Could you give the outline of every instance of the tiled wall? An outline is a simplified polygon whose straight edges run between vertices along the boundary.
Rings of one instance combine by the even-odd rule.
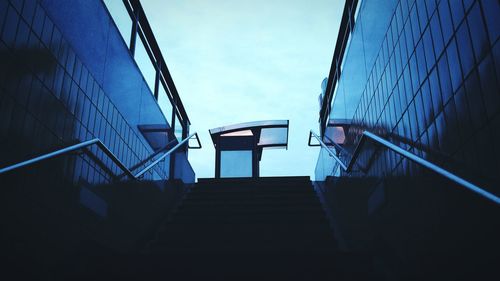
[[[356,144],[362,130],[369,130],[390,138],[399,145],[479,183],[485,183],[493,190],[500,192],[496,185],[500,177],[500,44],[500,3],[495,0],[427,0],[399,0],[374,65],[368,76],[363,94],[353,117],[353,126],[349,133],[349,141]],[[380,151],[370,164],[369,175],[419,175],[421,169],[398,156],[386,151]],[[360,164],[368,165],[372,150],[368,149],[361,155]]]
[[[17,162],[36,155],[82,141],[98,138],[129,168],[137,166],[136,171],[145,166],[139,163],[153,152],[144,139],[130,125],[107,96],[102,87],[88,70],[85,63],[76,54],[59,29],[47,15],[42,5],[35,0],[0,1],[0,135],[0,167]],[[58,161],[53,173],[64,173],[65,178],[75,183],[83,181],[93,184],[109,182],[122,173],[102,151],[93,146],[88,153],[64,156]],[[168,163],[162,163],[154,171],[147,174],[144,178],[168,178]]]

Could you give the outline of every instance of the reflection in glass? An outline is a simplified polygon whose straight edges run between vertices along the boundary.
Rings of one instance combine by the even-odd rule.
[[[156,70],[152,63],[146,50],[145,46],[138,36],[136,46],[135,54],[134,58],[142,74],[152,93],[154,92],[156,74]]]
[[[288,128],[262,128],[261,133],[258,145],[262,145],[281,144],[287,144]]]
[[[178,141],[181,141],[182,139],[182,133],[183,129],[178,117],[176,113],[175,118],[175,127],[174,134]]]
[[[252,150],[240,150],[238,151],[221,151],[221,177],[252,177]]]

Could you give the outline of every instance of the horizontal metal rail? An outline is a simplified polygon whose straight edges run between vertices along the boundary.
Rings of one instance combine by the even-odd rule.
[[[489,200],[499,205],[500,205],[500,197],[497,196],[474,184],[442,168],[437,165],[426,160],[392,143],[368,131],[364,131],[362,136],[356,147],[352,157],[347,165],[342,162],[339,157],[336,156],[335,152],[324,143],[318,135],[311,130],[310,133],[319,141],[320,145],[328,151],[329,155],[337,161],[343,170],[348,173],[350,172],[360,153],[363,145],[367,138],[393,151],[406,158],[423,166],[448,179]]]
[[[136,178],[140,178],[141,176],[152,168],[168,156],[182,146],[192,138],[196,135],[197,139],[198,139],[198,143],[200,143],[197,135],[197,133],[193,133],[186,138],[180,142],[175,146],[167,152],[157,159],[150,164],[137,174],[135,176]],[[201,148],[201,144],[200,144],[200,148]]]
[[[0,169],[0,174],[1,174],[20,168],[40,162],[46,160],[60,156],[64,154],[85,148],[95,144],[108,156],[114,161],[121,170],[123,170],[128,177],[134,179],[136,178],[128,168],[122,163],[100,139],[96,138],[91,140],[82,142],[77,144],[66,147],[59,150],[42,155],[19,163]]]
[[[201,144],[198,137],[197,133],[193,133],[188,137],[180,142],[175,146],[138,173],[135,175],[121,162],[101,140],[97,138],[66,147],[19,163],[0,169],[0,174],[24,167],[50,159],[75,151],[91,146],[95,144],[101,149],[102,149],[105,154],[110,157],[115,164],[122,170],[123,170],[128,177],[135,180],[140,178],[148,171],[164,159],[169,155],[181,147],[190,139],[195,136],[197,138],[199,146],[194,148],[201,148]]]

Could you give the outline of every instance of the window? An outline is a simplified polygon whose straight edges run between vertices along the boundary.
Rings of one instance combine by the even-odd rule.
[[[231,151],[227,151],[221,151],[221,164],[220,173],[221,177],[252,177],[252,150]]]

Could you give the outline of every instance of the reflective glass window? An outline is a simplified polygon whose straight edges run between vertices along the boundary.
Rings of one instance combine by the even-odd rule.
[[[426,62],[427,69],[430,70],[435,63],[436,59],[434,55],[434,50],[433,41],[432,41],[430,28],[427,28],[423,36],[423,47],[425,52]]]
[[[434,68],[429,75],[429,83],[431,98],[432,96],[433,107],[435,115],[437,115],[442,109],[442,100],[440,86],[437,72],[437,68]]]
[[[221,177],[252,177],[252,150],[247,150],[231,151],[221,151],[221,160],[220,173]]]
[[[464,16],[464,11],[462,1],[450,0],[448,0],[449,2],[450,7],[453,21],[455,28],[457,28],[462,20]]]
[[[496,41],[500,35],[500,3],[497,1],[486,0],[482,0],[481,2],[483,9],[484,14],[490,39],[490,42],[496,42]]]
[[[286,144],[287,142],[288,132],[288,128],[262,128],[261,133],[258,145],[280,144]]]
[[[462,75],[458,53],[455,40],[453,39],[448,47],[446,51],[447,55],[448,63],[445,63],[443,59],[440,60],[439,71],[440,79],[442,83],[441,87],[444,94],[452,94],[458,87],[462,81]],[[448,88],[448,85],[446,85],[450,76],[452,82],[453,88]],[[448,68],[446,64],[450,65],[449,66],[449,74],[448,72]]]
[[[423,41],[422,40],[418,43],[416,51],[416,58],[418,67],[419,75],[420,79],[423,80],[426,76],[427,71],[426,68],[426,59],[424,49]]]
[[[444,0],[439,3],[439,13],[443,35],[443,37],[445,44],[448,42],[451,37],[453,33],[453,26],[451,18],[450,10],[449,9],[448,2]]]
[[[444,48],[444,44],[438,16],[436,12],[431,19],[430,26],[430,32],[431,32],[434,45],[435,55],[437,57],[439,57]]]
[[[428,20],[426,8],[425,3],[426,1],[424,0],[420,0],[415,2],[415,5],[417,9],[419,20],[420,26],[420,30],[422,31],[424,30],[426,25],[427,25]]]
[[[481,14],[480,7],[478,3],[476,3],[471,10],[468,16],[467,22],[469,26],[470,32],[472,38],[472,42],[475,55],[477,61],[480,61],[485,54],[487,50],[489,45],[487,35],[484,26],[483,18]]]
[[[430,17],[433,13],[436,8],[436,0],[429,0],[425,1],[426,6],[428,15]]]
[[[416,43],[419,40],[421,32],[418,17],[416,6],[417,5],[414,5],[411,10],[411,16],[410,18],[411,22],[411,26],[413,33],[413,38]]]
[[[459,28],[456,35],[458,47],[459,45],[460,47],[458,50],[460,57],[463,72],[464,76],[468,75],[474,65],[474,59],[472,47],[470,39],[469,32],[465,21]]]

